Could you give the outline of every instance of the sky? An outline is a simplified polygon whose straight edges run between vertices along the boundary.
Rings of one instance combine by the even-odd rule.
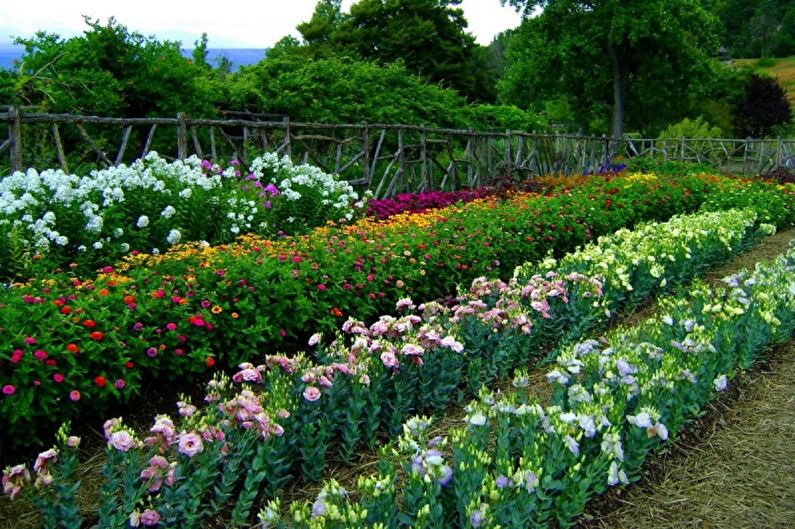
[[[82,15],[88,15],[104,23],[111,15],[130,30],[164,39],[180,41],[185,48],[191,48],[202,32],[207,32],[210,48],[268,48],[287,34],[298,36],[296,25],[311,18],[316,0],[136,0],[1,0],[0,5],[0,44],[8,44],[16,37],[28,37],[41,30],[67,38],[82,33],[85,28]],[[502,7],[499,0],[463,0],[461,6],[469,23],[469,30],[480,44],[488,44],[498,32],[518,26],[520,16],[511,7]],[[355,0],[343,0],[343,10],[347,12]]]

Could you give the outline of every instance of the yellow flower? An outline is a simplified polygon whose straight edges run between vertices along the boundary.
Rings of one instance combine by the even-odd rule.
[[[220,306],[216,305],[211,308],[211,312],[214,314],[220,314],[222,311],[223,310]]]

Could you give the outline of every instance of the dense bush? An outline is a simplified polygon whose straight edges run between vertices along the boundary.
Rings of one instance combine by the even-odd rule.
[[[139,252],[156,253],[180,242],[199,241],[209,244],[229,242],[242,233],[270,234],[302,232],[329,221],[349,220],[364,206],[349,184],[308,165],[293,165],[289,159],[267,154],[252,161],[251,172],[244,177],[236,160],[225,169],[194,157],[170,164],[153,152],[132,164],[93,171],[87,176],[68,175],[60,170],[18,172],[0,180],[0,225],[8,231],[8,237],[0,238],[0,277],[26,279],[36,270],[44,271],[69,265],[84,273],[114,262],[126,254]]]
[[[736,102],[734,116],[736,133],[742,137],[764,138],[770,134],[775,126],[789,123],[792,118],[791,108],[784,90],[775,79],[765,76],[751,74],[745,86],[744,94]]]

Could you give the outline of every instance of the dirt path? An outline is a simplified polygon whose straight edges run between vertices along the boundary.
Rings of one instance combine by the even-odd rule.
[[[684,435],[662,453],[651,459],[640,482],[624,491],[617,491],[592,503],[579,527],[590,529],[788,529],[795,528],[795,340],[769,351],[763,360],[749,372],[737,377],[731,390],[719,400],[712,403],[704,417],[686,427]],[[712,272],[705,279],[713,281],[782,251],[795,234],[790,230],[764,240],[761,245],[723,268]]]

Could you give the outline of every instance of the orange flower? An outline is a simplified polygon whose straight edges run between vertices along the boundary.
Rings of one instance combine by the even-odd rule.
[[[240,316],[239,315],[237,312],[233,312],[230,314],[231,318],[236,319]]]
[[[99,295],[102,296],[106,296],[109,294],[109,290],[105,288],[101,288],[99,291]]]
[[[343,315],[342,311],[336,307],[334,307],[333,309],[332,307],[331,313],[336,317],[342,317]]]
[[[211,308],[211,312],[214,314],[220,314],[222,311],[223,310],[220,306],[216,305]]]
[[[130,295],[125,295],[127,296],[124,296],[123,300],[125,304],[130,304],[135,302],[135,298],[134,297]]]

